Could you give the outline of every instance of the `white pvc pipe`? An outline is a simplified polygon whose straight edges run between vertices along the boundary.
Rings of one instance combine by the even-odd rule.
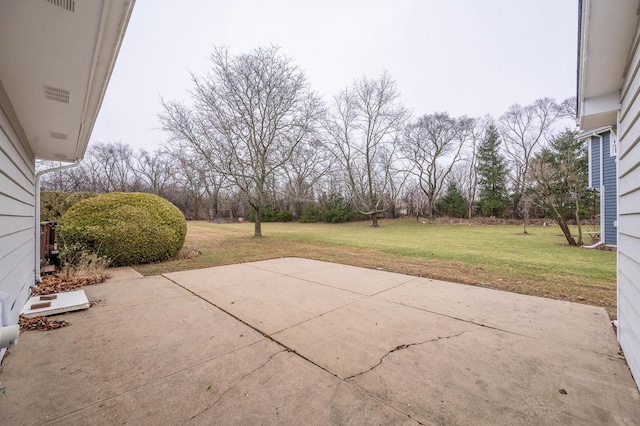
[[[80,160],[76,160],[74,163],[62,165],[37,172],[35,176],[35,279],[37,283],[41,282],[40,253],[41,244],[40,239],[41,238],[40,231],[40,177],[45,174],[75,167],[80,166]]]
[[[582,248],[591,249],[593,249],[605,244],[605,242],[603,241],[598,241],[598,242],[592,245],[588,246],[582,246]]]

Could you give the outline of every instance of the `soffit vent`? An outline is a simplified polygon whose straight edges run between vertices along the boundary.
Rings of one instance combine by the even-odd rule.
[[[75,11],[75,0],[47,0],[49,3],[62,8],[68,11],[73,12]]]
[[[68,135],[64,133],[58,132],[50,131],[50,136],[55,139],[66,140],[68,139]]]
[[[70,93],[68,90],[61,88],[45,85],[44,88],[44,97],[49,100],[60,102],[68,104],[69,100]]]

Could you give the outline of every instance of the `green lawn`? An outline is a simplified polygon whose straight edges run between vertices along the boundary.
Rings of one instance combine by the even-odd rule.
[[[414,220],[382,220],[380,228],[371,228],[368,222],[334,224],[264,223],[262,238],[253,238],[253,223],[233,224],[213,224],[205,222],[188,222],[187,245],[197,247],[203,255],[189,260],[178,260],[136,267],[142,274],[150,274],[286,256],[298,256],[388,270],[541,296],[592,304],[605,307],[611,316],[615,315],[616,252],[569,247],[557,227],[530,226],[528,235],[523,235],[521,226],[483,225],[447,225],[418,223]]]

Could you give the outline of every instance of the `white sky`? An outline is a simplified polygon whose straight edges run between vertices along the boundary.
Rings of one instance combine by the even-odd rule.
[[[402,101],[416,116],[441,111],[474,117],[490,114],[497,118],[513,103],[527,104],[540,97],[552,97],[560,101],[576,94],[577,0],[187,0],[137,0],[129,26],[92,136],[91,141],[127,143],[136,149],[156,150],[167,137],[159,128],[160,96],[169,100],[188,101],[191,84],[189,72],[204,75],[209,67],[208,58],[215,45],[228,46],[232,54],[243,53],[255,47],[277,45],[303,69],[313,89],[328,99],[360,76],[376,77],[386,68],[396,81],[402,94]]]

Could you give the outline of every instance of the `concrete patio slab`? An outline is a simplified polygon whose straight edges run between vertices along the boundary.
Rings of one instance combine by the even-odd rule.
[[[70,321],[72,326],[48,332],[29,332],[21,334],[18,345],[10,349],[12,355],[2,364],[5,368],[0,379],[10,389],[7,397],[0,398],[0,424],[36,424],[62,416],[154,381],[185,368],[225,354],[262,340],[263,336],[162,277],[153,277],[129,281],[109,282],[84,288],[90,299],[103,301],[88,310],[59,316]],[[171,294],[183,297],[158,297]],[[132,290],[128,301],[126,295],[128,290]],[[148,293],[138,291],[145,286]],[[24,399],[25,405],[15,403]],[[28,421],[23,417],[29,411]]]
[[[389,302],[367,298],[354,303],[273,335],[275,339],[302,354],[339,377],[344,379],[376,367],[389,352],[402,345],[408,345],[448,338],[482,328],[480,326],[413,309]]]
[[[213,268],[209,268],[170,273],[164,274],[164,276],[174,281],[179,280],[181,285],[192,291],[197,292],[213,290],[229,287],[235,287],[245,285],[251,285],[268,279],[280,277],[281,274],[244,264],[230,265]]]
[[[329,262],[320,261],[302,258],[282,258],[253,262],[246,264],[248,266],[274,272],[283,275],[291,275],[303,272],[316,271],[320,269],[330,269],[335,267],[336,265]]]
[[[421,278],[417,278],[406,284],[380,294],[377,298],[460,319],[540,339],[551,339],[560,344],[565,344],[615,356],[620,351],[606,310],[599,307],[536,297],[466,285]]]
[[[149,276],[151,277],[138,278],[131,280],[107,281],[110,285],[96,285],[84,288],[87,294],[90,295],[93,301],[99,301],[100,306],[103,306],[105,311],[110,312],[128,311],[144,304],[153,304],[178,298],[193,297],[191,293],[177,286],[169,280],[161,276]]]
[[[85,288],[90,300],[101,300],[87,311],[63,315],[73,326],[49,332],[25,332],[4,362],[0,379],[8,394],[0,398],[0,424],[380,424],[455,424],[506,425],[523,424],[632,425],[640,420],[640,396],[619,349],[604,310],[586,306],[301,259],[282,259],[196,271],[105,283]]]
[[[417,422],[409,418],[406,414],[375,399],[357,387],[350,385],[315,367],[298,356],[289,352],[278,352],[269,362],[239,383],[206,412],[202,413],[186,424],[195,425],[223,424],[228,425],[301,425],[417,425]]]
[[[380,292],[410,281],[416,278],[405,275],[383,271],[356,268],[345,265],[336,265],[322,270],[311,270],[292,274],[292,276],[314,282],[370,296]]]
[[[391,354],[376,368],[350,380],[379,399],[395,406],[402,406],[411,417],[424,424],[467,425],[471,424],[494,425],[632,425],[640,421],[640,400],[633,381],[619,379],[630,376],[625,364],[621,359],[607,359],[597,354],[487,328],[473,332],[409,347]]]
[[[282,275],[279,277],[234,287],[227,287],[215,290],[201,291],[198,295],[262,331],[267,334],[275,333],[333,310],[351,303],[363,297],[362,295]],[[175,281],[182,284],[180,276],[174,276]]]
[[[138,272],[134,269],[130,267],[125,266],[123,267],[111,267],[107,269],[107,273],[111,282],[119,281],[124,280],[129,280],[137,278],[143,278],[143,275]]]

